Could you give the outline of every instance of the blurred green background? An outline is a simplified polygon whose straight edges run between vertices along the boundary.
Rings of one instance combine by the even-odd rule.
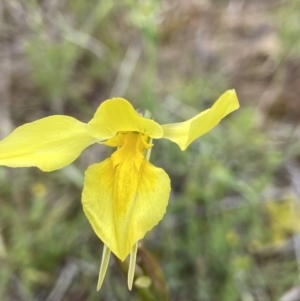
[[[143,0],[88,0],[0,0],[0,137],[4,137],[17,126],[53,114],[67,114],[87,123],[101,102],[109,97],[120,96],[126,98],[136,107],[146,108],[152,112],[159,123],[182,121],[209,107],[227,89],[236,88],[241,104],[240,109],[224,119],[218,127],[194,143],[184,152],[168,141],[157,141],[152,151],[151,162],[166,170],[172,180],[172,192],[167,212],[160,224],[144,238],[139,248],[135,284],[132,292],[127,291],[126,264],[112,257],[102,290],[95,292],[103,245],[93,232],[82,210],[80,202],[84,172],[88,165],[110,156],[111,149],[98,145],[88,148],[74,164],[59,171],[44,173],[35,168],[19,169],[0,168],[0,301],[7,301],[155,300],[186,301],[240,301],[300,300],[300,242],[298,237],[300,229],[300,140],[300,2],[296,0]]]

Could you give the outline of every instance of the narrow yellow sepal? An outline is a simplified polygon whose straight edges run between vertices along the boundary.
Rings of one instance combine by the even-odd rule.
[[[111,253],[111,252],[107,246],[105,245],[104,244],[103,249],[102,258],[100,268],[98,280],[97,287],[97,291],[99,291],[100,290],[104,280],[109,262],[110,257]]]
[[[35,166],[44,171],[52,171],[63,167],[71,163],[79,156],[83,149],[96,142],[96,139],[88,134],[87,125],[69,116],[55,115],[29,123],[23,125],[17,128],[9,135],[0,142],[0,165],[12,167],[26,167]]]
[[[130,253],[130,257],[128,273],[128,289],[131,290],[132,290],[132,288],[135,272],[136,259],[138,247],[138,243],[136,243],[132,249]]]
[[[223,118],[230,113],[239,108],[239,104],[237,96],[235,90],[229,90],[222,94],[219,98],[214,104],[211,108],[204,111],[192,118],[186,121],[179,123],[168,124],[162,125],[164,133],[163,139],[164,138],[168,139],[178,144],[181,150],[185,150],[194,140],[203,135],[215,127],[221,120]]]

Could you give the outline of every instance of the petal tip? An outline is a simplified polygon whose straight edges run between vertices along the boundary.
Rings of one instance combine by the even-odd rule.
[[[240,106],[236,91],[235,89],[232,89],[227,91],[231,93],[231,100],[233,104],[234,102],[235,107],[234,105],[235,110],[239,108]]]

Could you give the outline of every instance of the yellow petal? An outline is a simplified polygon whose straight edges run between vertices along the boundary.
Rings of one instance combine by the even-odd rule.
[[[93,118],[88,124],[88,129],[90,134],[99,140],[105,140],[113,137],[119,132],[139,132],[144,133],[153,138],[161,138],[163,135],[163,130],[159,124],[150,119],[144,118],[139,115],[134,109],[132,105],[126,100],[121,98],[114,98],[105,101],[100,105],[95,114]]]
[[[181,150],[185,150],[194,140],[203,135],[215,127],[221,120],[224,117],[235,110],[239,108],[239,104],[237,96],[235,90],[229,90],[222,94],[219,98],[214,104],[211,108],[204,111],[192,118],[184,122],[178,123],[161,125],[164,131],[164,138],[168,139],[178,144]]]
[[[170,181],[168,176],[163,170],[152,165],[144,159],[141,164],[139,171],[136,167],[133,162],[127,162],[122,167],[118,166],[114,168],[112,159],[110,158],[101,163],[92,165],[86,170],[82,200],[83,208],[88,219],[96,234],[119,259],[124,260],[129,254],[132,248],[140,239],[160,221],[165,213],[168,201],[170,190]]]
[[[97,141],[87,133],[86,124],[68,116],[55,115],[41,119],[31,123],[26,124],[17,128],[9,135],[0,142],[0,165],[12,167],[24,167],[35,166],[44,171],[52,171],[63,167],[71,163],[79,156],[83,149]]]

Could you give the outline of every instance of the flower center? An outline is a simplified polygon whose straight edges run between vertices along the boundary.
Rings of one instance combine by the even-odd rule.
[[[119,148],[113,153],[112,157],[113,167],[115,167],[121,164],[125,161],[133,163],[138,170],[140,169],[140,166],[145,158],[143,152],[144,150],[152,147],[152,145],[147,143],[146,141],[148,137],[144,134],[137,132],[129,132],[125,133],[119,133],[116,137],[112,138],[115,141],[109,141],[112,146],[112,143]]]

